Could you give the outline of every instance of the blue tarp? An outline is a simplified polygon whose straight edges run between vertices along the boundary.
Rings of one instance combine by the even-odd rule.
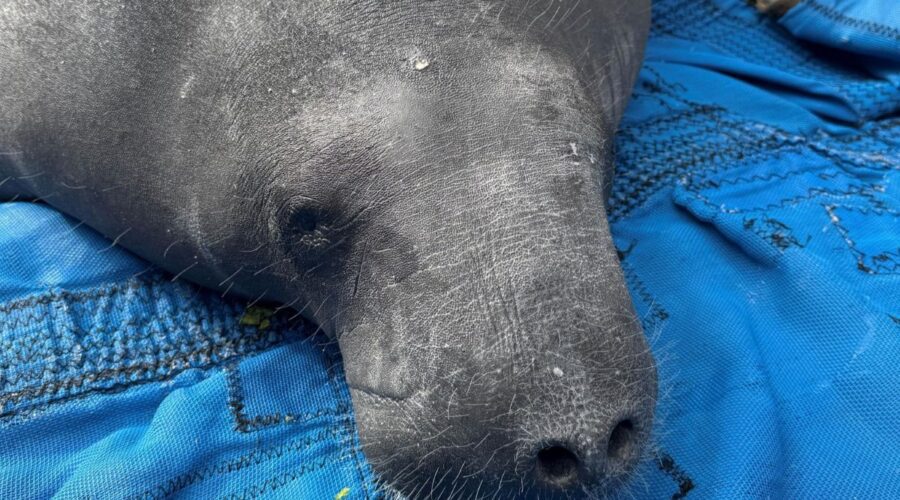
[[[892,0],[805,0],[779,20],[759,14],[742,0],[663,0],[655,2],[648,56],[617,140],[617,175],[608,211],[628,284],[660,365],[661,389],[653,457],[643,464],[625,497],[650,498],[900,498],[900,41],[900,11]],[[269,317],[157,271],[76,222],[41,204],[5,203],[0,212],[0,498],[33,497],[285,496],[295,498],[374,497],[373,476],[359,449],[337,348],[286,313]]]

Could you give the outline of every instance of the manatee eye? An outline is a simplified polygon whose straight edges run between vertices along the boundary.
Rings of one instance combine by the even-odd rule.
[[[342,220],[339,204],[328,199],[322,201],[299,195],[282,202],[277,208],[270,226],[274,232],[274,236],[282,247],[284,252],[299,259],[314,260],[322,257],[315,252],[334,249],[339,242],[348,238],[346,228],[342,226]]]
[[[278,230],[278,238],[281,244],[289,254],[301,259],[312,259],[316,250],[326,248],[331,244],[331,225],[328,211],[324,212],[317,206],[303,205],[295,205],[285,210],[279,219]]]
[[[325,274],[338,272],[336,266],[341,265],[342,260],[338,258],[325,257],[331,250],[335,256],[345,255],[348,251],[340,245],[349,238],[341,230],[339,217],[331,207],[323,207],[315,202],[311,203],[304,199],[298,203],[292,203],[283,207],[281,212],[276,215],[275,235],[282,252],[292,261],[297,270],[308,270],[317,269]]]
[[[307,209],[297,209],[291,214],[290,221],[290,226],[298,230],[309,233],[315,231],[318,226],[318,215],[311,210]]]

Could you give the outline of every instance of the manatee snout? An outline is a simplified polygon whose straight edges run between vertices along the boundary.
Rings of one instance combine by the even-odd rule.
[[[365,454],[386,484],[411,498],[478,498],[500,492],[499,498],[572,498],[609,492],[627,480],[642,455],[651,430],[656,393],[655,365],[617,274],[604,279],[592,272],[581,285],[564,282],[543,288],[538,297],[517,288],[514,278],[490,291],[457,285],[471,294],[466,316],[410,325],[404,322],[381,326],[390,333],[374,334],[374,327],[345,335],[340,339]],[[462,298],[451,293],[443,299],[451,303]],[[420,319],[424,314],[406,313],[399,315]],[[403,340],[376,343],[387,337]],[[600,287],[589,283],[599,279]]]
[[[577,498],[610,493],[629,479],[643,452],[652,423],[653,404],[649,395],[636,404],[608,404],[598,409],[596,402],[581,404],[570,402],[568,407],[545,408],[538,399],[554,400],[553,396],[532,388],[530,393],[514,391],[504,396],[496,395],[494,401],[466,401],[440,391],[403,401],[392,400],[352,388],[365,453],[387,486],[412,498],[464,498],[480,498],[479,494],[501,492],[500,498]],[[501,401],[511,406],[500,410]]]

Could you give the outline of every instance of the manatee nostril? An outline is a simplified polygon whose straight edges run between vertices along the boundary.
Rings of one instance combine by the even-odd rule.
[[[579,460],[575,454],[567,448],[559,445],[555,445],[540,450],[537,455],[537,469],[539,478],[550,485],[562,488],[567,487],[575,481],[578,475]]]
[[[627,462],[633,456],[634,452],[636,433],[632,421],[628,419],[623,419],[613,429],[610,435],[607,450],[607,456],[610,462],[620,464]]]

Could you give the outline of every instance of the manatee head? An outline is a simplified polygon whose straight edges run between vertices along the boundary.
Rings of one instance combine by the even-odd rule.
[[[235,18],[249,36],[228,35],[229,53],[250,53],[228,59],[222,82],[191,81],[191,92],[200,93],[204,85],[237,89],[216,107],[230,135],[219,148],[244,166],[237,185],[244,201],[233,225],[255,230],[231,267],[258,257],[257,272],[238,275],[234,290],[249,296],[265,295],[298,309],[339,342],[364,452],[384,486],[414,498],[569,497],[607,491],[629,478],[650,434],[657,388],[655,365],[633,309],[607,223],[605,200],[612,181],[611,142],[641,60],[650,2],[574,1],[531,2],[523,1],[492,2],[300,2],[280,13]],[[265,82],[254,80],[240,71],[268,70]]]
[[[625,481],[640,457],[651,428],[656,394],[655,366],[626,290],[607,222],[604,201],[611,182],[611,140],[639,63],[648,14],[646,2],[591,5],[566,2],[461,3],[460,7],[419,8],[387,17],[400,25],[382,24],[359,36],[369,44],[331,55],[324,80],[336,83],[310,100],[276,133],[303,140],[301,161],[283,162],[268,175],[273,194],[265,211],[272,237],[297,274],[296,293],[311,318],[339,341],[364,451],[385,486],[412,497],[574,496],[607,490]]]
[[[4,22],[17,14],[12,77],[0,80],[24,99],[6,99],[14,125],[15,174],[35,197],[45,199],[176,275],[230,294],[294,307],[339,343],[364,451],[384,486],[415,498],[572,497],[608,489],[628,478],[650,433],[656,390],[655,366],[630,301],[606,219],[605,199],[612,180],[611,141],[638,69],[649,20],[649,0],[531,0],[224,0],[212,2],[62,2],[53,16],[49,5],[5,11]],[[55,166],[55,172],[26,175],[25,164]]]

